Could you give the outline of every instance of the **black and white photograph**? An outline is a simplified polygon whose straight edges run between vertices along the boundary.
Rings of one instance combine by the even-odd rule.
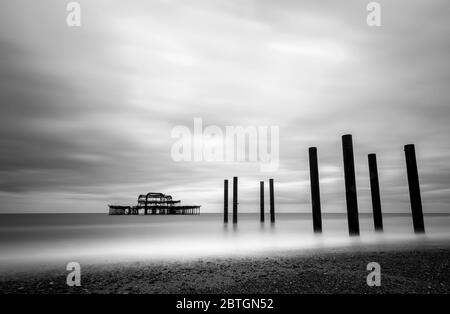
[[[0,292],[1,296],[75,294],[146,295],[157,303],[158,295],[172,296],[162,307],[168,309],[207,312],[241,309],[260,310],[281,309],[284,300],[299,300],[306,295],[396,295],[449,294],[450,284],[450,2],[446,0],[344,0],[0,0]]]

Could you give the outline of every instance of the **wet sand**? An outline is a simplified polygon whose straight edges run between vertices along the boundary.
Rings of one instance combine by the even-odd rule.
[[[299,293],[450,293],[450,245],[434,247],[392,249],[366,248],[357,252],[344,250],[304,252],[300,254],[295,252],[286,253],[281,256],[229,258],[211,258],[200,260],[161,262],[144,262],[88,265],[82,266],[81,287],[67,287],[66,282],[66,268],[39,270],[5,274],[1,275],[0,288],[1,293],[31,293],[35,294],[58,293],[153,293],[209,293],[213,294],[242,293],[278,293],[282,294]],[[366,282],[366,278],[369,273],[366,269],[368,262],[378,262],[381,266],[381,287],[369,287]]]

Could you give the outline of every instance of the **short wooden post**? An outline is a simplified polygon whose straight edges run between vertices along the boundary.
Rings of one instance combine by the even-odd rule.
[[[404,146],[406,161],[408,182],[412,214],[414,230],[415,233],[425,233],[425,229],[424,225],[422,205],[418,173],[416,157],[414,144],[409,144]]]
[[[263,223],[264,223],[265,219],[264,208],[264,181],[260,181],[260,222]]]
[[[347,135],[342,136],[343,154],[344,166],[346,195],[347,211],[349,234],[352,235],[359,235],[360,232],[359,227],[358,209],[357,198],[356,184],[354,162],[353,150],[352,135]]]
[[[379,183],[377,167],[377,163],[376,154],[369,154],[368,159],[370,179],[371,195],[373,211],[374,226],[376,231],[383,231],[383,225],[381,205]]]
[[[315,233],[322,233],[321,207],[320,198],[319,177],[318,168],[317,151],[317,147],[310,147],[309,150],[310,179],[311,187],[312,212],[313,218],[313,229]]]
[[[235,225],[238,221],[238,217],[237,212],[238,208],[238,177],[233,177],[233,222]]]
[[[275,223],[275,214],[274,189],[274,181],[273,179],[269,179],[270,200],[270,217],[271,223]]]
[[[224,215],[223,220],[224,218],[224,223],[228,223],[228,180],[224,180]]]

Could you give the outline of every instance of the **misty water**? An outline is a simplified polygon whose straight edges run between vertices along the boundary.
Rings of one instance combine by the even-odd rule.
[[[223,256],[254,256],[270,254],[279,254],[289,251],[299,253],[319,249],[353,248],[360,250],[366,247],[386,247],[393,244],[399,247],[406,245],[431,245],[435,243],[450,243],[450,215],[425,215],[426,236],[414,236],[411,215],[391,214],[384,215],[384,233],[374,232],[372,214],[360,214],[361,237],[348,237],[347,218],[345,214],[325,214],[323,218],[323,235],[315,236],[312,231],[312,219],[310,214],[283,214],[279,213],[275,225],[271,225],[267,216],[265,225],[260,223],[258,214],[240,214],[237,227],[230,223],[224,226],[221,214],[205,214],[189,216],[109,216],[105,214],[41,214],[1,215],[0,224],[0,271],[30,265],[37,267],[76,261],[82,263],[101,263],[131,261],[143,262],[170,259],[184,259]]]

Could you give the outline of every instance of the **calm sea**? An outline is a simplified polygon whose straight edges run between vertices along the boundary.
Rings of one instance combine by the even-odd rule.
[[[209,256],[219,256],[273,254],[288,250],[299,252],[319,248],[332,248],[373,245],[428,243],[435,241],[443,241],[450,244],[450,215],[425,215],[426,236],[414,236],[411,215],[389,214],[384,215],[385,232],[379,235],[374,232],[371,214],[360,214],[361,236],[349,238],[345,214],[325,214],[323,220],[323,235],[313,236],[311,214],[278,214],[276,224],[271,226],[266,216],[266,224],[260,224],[258,214],[240,214],[237,227],[230,224],[224,227],[221,214],[204,214],[193,216],[112,216],[105,214],[27,214],[13,215],[0,215],[0,271],[27,265],[39,266],[72,261],[95,263],[130,261],[151,261],[171,259],[199,258]]]

